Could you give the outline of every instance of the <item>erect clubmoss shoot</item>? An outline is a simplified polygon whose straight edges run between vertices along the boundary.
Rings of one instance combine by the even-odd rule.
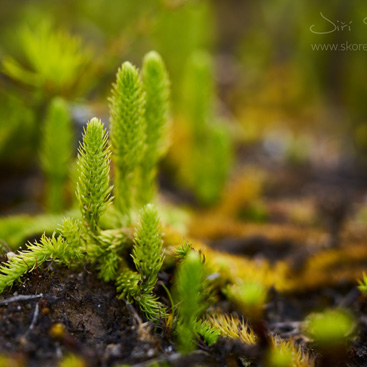
[[[137,272],[131,270],[124,264],[117,279],[117,290],[121,293],[121,297],[125,297],[130,302],[136,302],[148,318],[154,320],[165,317],[166,313],[165,309],[153,292],[157,280],[157,276],[163,263],[164,257],[162,250],[162,234],[158,214],[155,208],[152,204],[148,204],[142,210],[140,216],[140,223],[136,230],[132,255]]]
[[[146,144],[143,158],[141,162],[138,195],[141,204],[146,204],[154,200],[156,189],[157,164],[165,150],[167,144],[166,138],[169,104],[169,81],[167,72],[161,56],[156,51],[151,51],[145,55],[143,63],[142,76],[146,101],[145,112],[146,134]]]
[[[204,273],[200,255],[195,251],[190,251],[180,265],[179,265],[176,276],[176,294],[178,317],[179,317],[177,327],[178,338],[180,349],[183,353],[190,353],[194,348],[194,341],[197,334],[196,329],[198,318],[204,310],[203,307],[203,300],[202,285]]]
[[[49,212],[59,212],[65,208],[64,202],[65,198],[64,192],[66,181],[68,177],[72,154],[73,133],[70,112],[67,104],[62,98],[54,98],[51,102],[44,124],[42,144],[40,157],[42,169],[46,179],[46,187],[47,191],[46,202],[46,207]]]
[[[134,204],[133,200],[134,196],[134,188],[137,182],[138,168],[143,157],[145,146],[145,123],[144,119],[145,103],[145,98],[142,83],[137,69],[130,62],[124,62],[117,72],[116,82],[113,86],[110,100],[111,141],[113,153],[113,160],[115,164],[115,204],[118,210],[130,221],[130,211]]]
[[[104,212],[111,200],[110,193],[112,189],[109,183],[110,159],[110,149],[108,143],[108,136],[101,121],[96,118],[92,118],[88,123],[84,131],[83,141],[80,145],[78,159],[78,169],[79,177],[76,189],[76,195],[79,201],[81,214],[86,228],[89,233],[93,235],[99,234],[100,230],[98,225],[100,217]]]

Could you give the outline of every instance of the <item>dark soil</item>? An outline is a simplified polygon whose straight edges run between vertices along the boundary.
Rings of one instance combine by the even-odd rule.
[[[125,302],[117,299],[114,285],[105,283],[97,279],[92,272],[85,270],[77,272],[57,267],[43,270],[38,270],[26,276],[22,284],[18,284],[13,287],[10,293],[2,295],[4,299],[10,298],[17,295],[41,295],[40,298],[0,305],[0,352],[21,354],[29,366],[55,366],[60,358],[68,350],[84,357],[90,366],[110,366],[115,362],[136,363],[154,357],[163,351],[160,339],[152,337],[147,325],[142,326],[129,310]],[[65,331],[56,336],[58,328],[62,330],[60,324],[64,326]]]
[[[162,325],[155,325],[144,321],[143,316],[132,306],[117,298],[114,285],[105,283],[95,277],[93,272],[87,269],[71,270],[49,264],[48,268],[38,269],[24,277],[23,282],[15,285],[11,290],[3,294],[0,306],[0,354],[4,353],[16,356],[24,361],[26,366],[55,366],[64,355],[71,352],[84,358],[90,367],[105,366],[116,366],[124,364],[145,366],[154,361],[167,362],[174,366],[192,366],[196,365],[219,366],[262,366],[261,362],[262,350],[256,347],[249,347],[228,339],[222,339],[210,349],[200,342],[197,352],[189,356],[182,356],[177,353],[172,335]],[[308,340],[303,335],[301,322],[311,311],[320,311],[328,307],[346,307],[353,310],[358,320],[359,335],[353,342],[348,355],[349,361],[340,361],[334,366],[367,366],[367,303],[361,296],[354,283],[341,285],[312,292],[293,294],[281,294],[273,290],[265,314],[265,320],[268,330],[284,338],[292,338],[312,352],[312,346],[307,345]],[[31,299],[11,301],[19,295],[39,296]]]

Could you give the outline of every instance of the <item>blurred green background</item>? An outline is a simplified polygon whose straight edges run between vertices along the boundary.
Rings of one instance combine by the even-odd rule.
[[[51,101],[56,97],[65,99],[70,107],[75,131],[75,152],[82,125],[95,115],[108,124],[108,98],[117,68],[127,59],[139,66],[143,55],[151,49],[157,50],[164,59],[171,78],[173,141],[164,166],[167,176],[186,177],[176,173],[177,153],[180,149],[180,121],[187,118],[188,95],[195,94],[195,88],[187,87],[192,57],[199,51],[209,56],[212,67],[213,118],[225,124],[235,147],[239,164],[252,155],[248,151],[259,149],[268,159],[289,164],[311,165],[320,169],[345,165],[361,170],[365,168],[367,148],[366,51],[349,49],[342,51],[314,49],[320,45],[367,44],[367,1],[321,3],[316,1],[265,0],[253,1],[223,0],[152,0],[148,1],[114,0],[13,1],[2,0],[0,11],[0,55],[1,63],[0,86],[0,212],[39,211],[44,200],[42,196],[43,179],[40,173],[40,145],[44,124]],[[214,133],[221,143],[220,133]]]

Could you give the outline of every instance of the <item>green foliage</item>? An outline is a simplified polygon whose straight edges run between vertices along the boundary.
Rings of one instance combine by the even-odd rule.
[[[2,218],[0,220],[0,239],[6,242],[9,247],[14,250],[18,248],[28,238],[35,237],[44,233],[51,235],[65,216],[80,217],[79,212],[73,210],[62,214],[30,216],[31,215],[19,215]]]
[[[315,343],[317,345],[322,348],[330,348],[337,347],[345,343],[348,337],[350,337],[354,332],[356,326],[352,315],[348,311],[340,309],[330,309],[332,310],[327,310],[322,313],[312,314],[305,320],[305,329],[306,333]]]
[[[358,288],[362,294],[363,296],[367,296],[367,276],[365,272],[363,272],[363,278],[362,280],[358,280],[359,284]]]
[[[211,325],[208,321],[204,320],[198,320],[195,324],[195,332],[202,337],[207,345],[210,346],[217,342],[218,338],[221,334],[220,330],[217,328]]]
[[[66,181],[68,177],[72,156],[72,146],[73,134],[69,109],[67,104],[62,98],[54,98],[51,102],[45,122],[44,126],[42,144],[40,155],[41,161],[41,166],[47,181],[47,188],[46,207],[49,212],[59,212],[65,208],[64,199],[65,199],[64,190]]]
[[[145,122],[144,117],[145,101],[142,83],[137,69],[127,61],[117,71],[116,82],[113,86],[110,102],[111,137],[112,149],[114,154],[113,158],[115,165],[115,204],[119,211],[130,220],[130,211],[133,206],[134,188],[137,181],[138,168],[143,157],[145,140]]]
[[[185,114],[192,129],[193,137],[195,139],[195,143],[200,143],[205,137],[208,127],[209,122],[213,116],[214,98],[214,77],[213,64],[210,55],[202,51],[192,53],[187,66],[185,82],[183,90],[183,98]]]
[[[73,218],[64,218],[60,227],[59,226],[59,231],[67,243],[70,250],[72,249],[72,258],[66,259],[71,261],[70,262],[69,266],[76,263],[80,263],[84,259],[85,255],[83,250],[85,249],[82,230],[79,221]],[[66,257],[70,257],[69,255]]]
[[[178,319],[177,328],[178,338],[180,349],[183,353],[190,353],[194,348],[194,340],[197,335],[196,330],[198,319],[205,310],[205,305],[203,309],[204,297],[202,290],[202,285],[204,278],[203,264],[198,253],[194,251],[190,251],[179,266],[177,271],[175,283],[176,288],[175,293],[175,298],[177,302]]]
[[[165,138],[167,130],[169,95],[169,79],[162,59],[158,53],[152,51],[145,55],[143,63],[142,76],[145,93],[146,103],[145,110],[146,132],[146,145],[143,158],[141,162],[140,179],[139,183],[140,185],[138,194],[141,203],[146,204],[153,201],[156,190],[156,179],[157,171],[156,166],[163,153],[166,142]]]
[[[271,348],[268,352],[266,357],[267,365],[266,363],[267,366],[276,367],[290,367],[294,366],[292,358],[292,354],[290,350],[282,349]]]
[[[182,72],[182,65],[185,65],[192,52],[198,49],[210,47],[215,28],[214,26],[211,2],[206,0],[198,1],[183,1],[178,4],[173,0],[164,1],[165,6],[159,17],[158,21],[154,29],[154,40],[157,45],[157,49],[162,53],[172,76],[172,80],[175,81],[173,93],[178,95],[183,81],[186,76]],[[177,47],[177,40],[180,40],[179,47]]]
[[[83,48],[80,39],[61,30],[56,30],[47,22],[42,22],[34,29],[28,28],[23,28],[20,34],[20,40],[24,54],[28,63],[29,69],[24,67],[11,57],[7,57],[3,62],[2,68],[4,73],[16,80],[29,85],[42,89],[46,92],[53,94],[65,94],[75,90],[78,82],[84,70],[90,61],[91,57],[90,52]]]
[[[76,196],[79,202],[81,219],[66,218],[58,229],[60,236],[55,233],[49,238],[43,235],[41,242],[26,246],[27,250],[13,256],[1,267],[0,291],[12,283],[27,271],[33,269],[48,260],[57,260],[72,265],[87,261],[96,264],[100,277],[107,281],[116,281],[118,292],[130,302],[136,302],[148,319],[154,320],[166,316],[166,310],[153,292],[157,281],[157,276],[164,261],[162,233],[157,212],[152,204],[147,204],[141,212],[140,220],[133,240],[129,227],[117,227],[114,220],[111,228],[103,231],[100,226],[100,219],[112,200],[109,178],[111,154],[106,130],[100,120],[93,118],[87,124],[79,147],[77,164],[78,178],[76,185]],[[116,167],[116,178],[118,201],[117,209],[130,218],[132,206],[132,196],[136,194],[137,175],[139,168],[142,175],[157,171],[155,166],[162,153],[161,147],[167,118],[168,80],[163,63],[158,54],[151,53],[146,56],[144,64],[144,78],[149,102],[147,112],[144,116],[144,92],[137,69],[128,63],[123,64],[118,73],[111,100],[111,122],[113,150]],[[67,144],[71,139],[67,127],[68,120],[67,107],[64,101],[59,98],[53,100],[48,116],[44,136],[42,162],[46,174],[54,180],[63,181],[67,175],[66,170],[70,154]],[[130,270],[123,260],[123,251],[133,244],[132,256],[137,271]],[[145,147],[145,117],[149,124],[149,136],[146,146],[149,165],[140,165]],[[21,217],[14,225],[28,227],[28,218]]]
[[[100,235],[96,239],[97,245],[92,247],[89,251],[90,255],[95,259],[98,259],[100,272],[99,276],[105,281],[111,281],[116,279],[117,272],[120,260],[121,260],[120,252],[126,247],[127,241],[126,235],[119,229],[103,230]]]
[[[36,139],[35,128],[36,124],[35,113],[29,106],[29,102],[24,100],[15,93],[12,93],[6,85],[0,82],[0,162],[16,167],[23,164],[24,160],[29,161],[29,157],[33,157],[35,149],[34,143]]]
[[[165,315],[165,311],[162,305],[158,301],[157,297],[152,294],[153,290],[157,281],[157,275],[163,263],[164,257],[162,250],[162,235],[157,212],[152,204],[148,204],[142,209],[140,217],[140,223],[135,234],[134,245],[132,255],[137,272],[132,271],[125,265],[117,280],[117,290],[121,293],[121,297],[125,297],[130,302],[135,301],[146,315],[148,319],[157,319]]]
[[[132,270],[125,264],[121,267],[119,275],[116,282],[117,290],[120,294],[119,298],[124,298],[131,303],[139,296],[141,292],[140,289],[141,275],[138,273]]]
[[[225,125],[215,124],[207,132],[201,143],[198,143],[193,150],[194,158],[192,166],[192,172],[194,184],[194,191],[196,196],[203,204],[210,205],[217,202],[226,184],[233,158],[233,151],[230,134]]]
[[[220,122],[214,113],[214,98],[215,94],[213,68],[211,57],[207,53],[201,52],[196,52],[191,55],[187,68],[182,100],[182,111],[187,121],[191,137],[190,152],[190,159],[184,163],[188,165],[184,171],[184,179],[189,187],[193,190],[198,200],[205,205],[211,205],[218,201],[225,185],[232,162],[233,151],[231,139],[228,128],[225,121]]]
[[[143,209],[140,216],[140,223],[135,235],[135,243],[133,248],[132,255],[136,268],[141,275],[143,280],[143,285],[144,291],[148,293],[152,292],[157,280],[157,275],[163,263],[164,257],[162,250],[162,245],[163,243],[161,229],[158,214],[155,208],[152,204],[147,204]]]
[[[107,133],[100,120],[94,118],[89,121],[84,132],[83,141],[80,145],[78,159],[79,179],[77,183],[76,194],[80,204],[80,209],[85,226],[88,232],[93,235],[97,235],[100,231],[98,224],[100,217],[105,210],[108,204],[111,202],[110,193],[112,189],[109,184],[110,156],[110,149],[108,143],[108,138]]]
[[[262,283],[255,282],[245,282],[247,283],[231,285],[225,289],[225,293],[228,299],[236,304],[240,309],[250,319],[258,319],[262,317],[263,308],[266,302],[267,298],[267,290]]]
[[[80,247],[74,247],[75,243],[70,243],[61,236],[58,236],[54,233],[50,239],[44,235],[41,238],[40,242],[36,242],[33,244],[27,244],[27,250],[8,256],[8,262],[3,263],[0,267],[0,293],[2,293],[6,287],[11,287],[14,282],[27,272],[33,270],[48,260],[53,260],[60,261],[69,267],[76,260],[81,258]],[[67,234],[71,226],[75,225],[67,218],[63,223],[62,228],[65,229]]]
[[[182,244],[184,245],[180,245],[175,248],[174,255],[175,257],[178,261],[182,261],[188,254],[192,249],[192,247],[187,243]]]

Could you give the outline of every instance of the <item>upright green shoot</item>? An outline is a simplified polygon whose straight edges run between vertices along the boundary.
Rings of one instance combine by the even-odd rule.
[[[135,236],[135,242],[132,254],[136,269],[142,276],[144,292],[148,293],[152,292],[156,283],[158,273],[163,263],[164,257],[162,250],[163,243],[161,229],[158,214],[155,208],[152,204],[148,204],[143,209],[141,213],[140,220]]]
[[[209,54],[201,51],[191,54],[187,68],[182,100],[183,100],[182,112],[188,122],[189,132],[191,137],[190,152],[190,158],[187,163],[189,167],[185,168],[185,172],[184,178],[195,194],[199,202],[205,205],[214,205],[219,199],[226,182],[232,161],[232,146],[229,131],[225,123],[220,122],[214,113],[215,103],[214,69],[212,60]]]
[[[138,198],[143,205],[153,201],[155,196],[156,188],[157,163],[164,152],[166,145],[165,136],[166,138],[169,104],[169,81],[167,72],[161,56],[156,51],[152,51],[145,55],[143,63],[142,76],[146,99],[145,117],[146,125],[146,146],[143,158],[141,164]]]
[[[192,129],[193,137],[199,144],[204,137],[207,131],[208,125],[213,115],[214,99],[214,70],[211,57],[206,53],[202,51],[197,51],[190,56],[186,71],[186,76],[183,91],[184,111]]]
[[[72,146],[73,134],[69,109],[67,104],[62,98],[54,98],[51,103],[48,112],[44,125],[43,135],[40,159],[42,169],[46,178],[46,205],[47,211],[55,213],[62,211],[65,207],[65,198],[64,191],[69,172],[69,168],[71,164],[72,154]]]
[[[114,154],[113,158],[115,165],[115,203],[118,210],[130,221],[130,211],[134,204],[133,200],[134,196],[134,188],[137,181],[138,168],[142,160],[145,146],[145,124],[144,117],[145,99],[141,80],[137,69],[130,62],[125,62],[117,72],[116,82],[113,86],[110,102],[111,137],[112,149]]]
[[[142,209],[140,217],[140,223],[137,228],[132,255],[137,272],[132,271],[125,265],[122,270],[120,275],[117,280],[117,289],[121,293],[121,297],[125,297],[130,302],[136,302],[148,318],[154,320],[164,317],[166,312],[163,306],[158,300],[153,291],[157,281],[157,276],[163,263],[164,257],[162,250],[162,235],[157,212],[152,204],[148,204]]]
[[[107,206],[111,201],[110,193],[112,189],[109,183],[110,157],[110,149],[108,143],[108,136],[101,121],[96,118],[92,118],[88,123],[84,132],[83,141],[80,145],[78,159],[78,168],[79,178],[77,183],[76,194],[79,201],[81,212],[85,227],[92,236],[98,235],[100,231],[98,224],[100,218]]]
[[[198,318],[204,310],[203,309],[203,303],[204,299],[201,290],[204,275],[202,262],[198,253],[194,251],[190,251],[179,267],[176,276],[176,299],[178,303],[178,307],[177,307],[179,318],[177,328],[177,330],[180,348],[183,353],[188,353],[195,349],[194,346],[194,340],[197,335],[196,328]]]

